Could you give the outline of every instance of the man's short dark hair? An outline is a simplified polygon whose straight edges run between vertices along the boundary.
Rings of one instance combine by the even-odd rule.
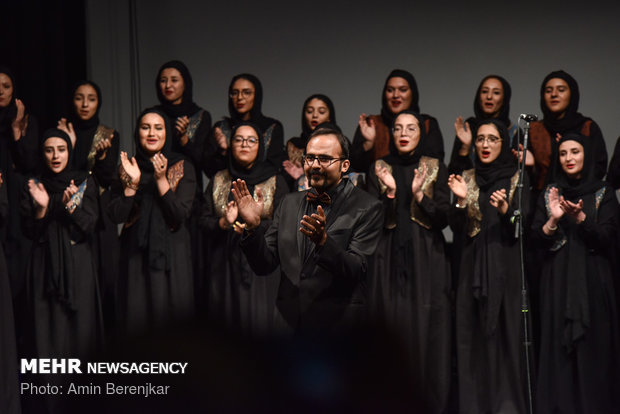
[[[309,137],[308,142],[312,139],[317,136],[328,135],[335,135],[341,147],[341,157],[344,159],[349,159],[350,149],[350,144],[348,139],[339,129],[326,127],[322,127],[314,130]]]

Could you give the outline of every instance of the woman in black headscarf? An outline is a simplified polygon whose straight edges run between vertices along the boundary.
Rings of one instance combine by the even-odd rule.
[[[257,77],[251,74],[244,73],[233,77],[228,89],[229,98],[228,103],[229,117],[216,123],[205,147],[204,160],[204,172],[210,178],[217,172],[227,167],[227,155],[230,145],[232,127],[242,121],[253,122],[262,132],[262,139],[265,150],[262,161],[268,162],[276,171],[280,170],[282,163],[286,158],[283,141],[283,128],[280,121],[263,115],[262,110],[263,91],[261,82]]]
[[[138,119],[135,134],[136,156],[129,159],[126,153],[121,152],[120,181],[114,186],[112,199],[109,205],[109,214],[115,223],[122,224],[119,288],[119,324],[128,333],[138,333],[157,328],[162,328],[165,324],[188,319],[194,317],[194,294],[190,240],[187,224],[195,196],[196,178],[192,164],[181,155],[172,151],[172,125],[166,115],[156,107],[144,111]]]
[[[69,135],[58,129],[47,130],[42,139],[43,168],[40,178],[30,178],[21,198],[21,213],[24,232],[33,242],[27,273],[28,293],[28,303],[31,310],[32,324],[29,331],[33,336],[34,355],[55,358],[83,356],[101,349],[103,330],[101,308],[97,278],[97,269],[92,252],[92,235],[98,218],[97,187],[93,178],[86,173],[72,168],[74,153]]]
[[[368,116],[364,113],[360,117],[351,148],[351,167],[358,172],[367,173],[372,162],[384,156],[389,154],[389,147],[392,139],[390,129],[396,114],[404,110],[411,110],[420,114],[418,89],[415,79],[411,73],[403,70],[395,69],[388,76],[385,82],[382,93],[382,103],[381,114]],[[425,131],[427,138],[423,154],[443,161],[444,155],[443,139],[436,119],[426,114],[421,114],[423,121],[421,126]]]
[[[196,192],[188,226],[190,231],[195,288],[197,295],[202,289],[204,269],[203,250],[203,242],[199,228],[199,219],[201,210],[204,203],[202,165],[204,152],[212,121],[210,113],[196,104],[193,100],[193,81],[187,66],[182,62],[175,60],[164,63],[160,68],[155,81],[157,94],[160,104],[158,108],[166,114],[174,125],[174,131],[172,145],[172,151],[182,154],[193,163],[196,179]]]
[[[99,281],[104,302],[105,320],[109,323],[113,322],[114,312],[114,291],[118,270],[118,234],[117,227],[105,212],[110,199],[110,187],[117,177],[117,170],[120,140],[118,131],[101,123],[99,115],[102,105],[102,96],[100,88],[96,83],[86,80],[80,80],[74,85],[71,95],[71,113],[68,118],[62,118],[58,123],[58,128],[67,133],[70,137],[74,147],[72,159],[72,166],[74,170],[91,173],[95,179],[96,184],[100,189],[98,197],[99,205],[99,218],[96,230],[94,249],[94,255],[99,271]]]
[[[593,165],[597,158],[591,149],[593,140],[576,133],[566,133],[558,143],[558,157],[553,160],[549,184],[539,199],[533,225],[533,237],[544,254],[540,282],[540,309],[541,329],[536,401],[537,412],[586,413],[617,413],[620,374],[617,311],[613,285],[620,271],[612,265],[613,246],[618,228],[618,204],[613,189],[597,177],[597,170]]]
[[[450,207],[450,196],[445,165],[440,160],[422,155],[427,139],[423,126],[423,116],[408,110],[397,115],[393,124],[393,139],[390,143],[390,154],[374,162],[369,173],[368,192],[383,201],[385,212],[384,230],[372,262],[372,273],[369,277],[369,299],[373,320],[384,326],[408,349],[412,372],[422,379],[433,412],[442,413],[446,407],[450,382],[451,339],[450,300],[450,273],[442,231],[447,225],[447,214]]]
[[[25,271],[31,242],[25,238],[20,225],[19,204],[20,193],[26,184],[27,176],[35,174],[40,161],[40,154],[38,150],[38,124],[36,118],[28,112],[23,102],[17,98],[17,87],[14,76],[10,69],[4,66],[0,66],[0,171],[7,192],[8,208],[8,214],[4,228],[0,229],[0,236],[7,262],[8,272],[14,295],[19,295],[23,293],[24,281],[23,275]],[[19,306],[24,301],[17,301],[15,305]]]
[[[517,162],[509,146],[510,137],[504,123],[494,118],[479,123],[474,140],[477,156],[473,169],[464,171],[462,175],[450,175],[448,183],[457,200],[449,215],[451,229],[466,234],[461,257],[456,298],[456,337],[458,366],[459,410],[463,413],[502,412],[525,412],[524,379],[522,375],[523,362],[521,344],[521,282],[519,246],[514,236],[514,226],[511,219],[518,203],[516,191],[518,179]],[[527,182],[523,191],[524,195],[523,206],[527,206]]]
[[[201,225],[209,242],[208,251],[207,293],[208,315],[210,322],[220,325],[229,331],[243,335],[260,336],[267,334],[271,325],[279,279],[279,270],[268,276],[257,276],[251,269],[239,245],[245,226],[242,219],[237,214],[237,208],[231,192],[233,180],[241,179],[245,181],[253,195],[262,192],[264,203],[261,226],[269,227],[275,209],[284,195],[288,193],[288,186],[282,175],[276,175],[276,171],[269,163],[261,161],[264,151],[260,130],[256,125],[248,122],[241,122],[235,126],[232,132],[232,142],[228,157],[228,168],[217,173],[209,184],[205,192],[206,203],[201,220]]]
[[[547,182],[547,174],[552,161],[557,159],[557,138],[571,132],[578,133],[592,141],[591,147],[593,160],[591,167],[595,169],[595,177],[601,179],[605,176],[607,168],[607,152],[605,142],[600,129],[596,122],[578,112],[580,94],[577,81],[569,74],[561,70],[552,72],[546,76],[542,83],[540,91],[540,105],[543,115],[543,120],[530,123],[530,150],[534,159],[533,184],[537,194],[544,188]]]
[[[478,86],[474,100],[474,116],[464,121],[460,115],[456,120],[455,125],[456,135],[448,169],[450,173],[459,174],[463,171],[472,168],[475,157],[472,136],[480,122],[489,119],[498,119],[504,123],[509,132],[511,148],[515,147],[515,137],[518,131],[518,127],[510,121],[509,116],[511,93],[511,86],[502,76],[492,74],[484,77]]]
[[[310,134],[320,125],[326,123],[337,126],[335,108],[330,98],[322,94],[314,94],[305,99],[302,109],[301,120],[302,130],[300,135],[289,139],[286,145],[288,159],[283,162],[284,172],[284,176],[292,190],[295,191],[301,188],[307,189],[307,185],[305,185],[302,157]]]
[[[16,414],[20,413],[20,395],[18,385],[17,346],[16,348],[15,328],[13,316],[13,305],[12,295],[9,283],[8,270],[2,245],[0,243],[0,383],[4,384],[0,391],[0,412],[10,414]],[[8,200],[6,188],[6,184],[3,180],[2,174],[0,172],[0,230],[5,228],[8,215]]]

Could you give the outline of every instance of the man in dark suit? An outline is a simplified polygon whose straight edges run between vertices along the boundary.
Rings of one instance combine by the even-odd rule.
[[[343,176],[349,168],[349,141],[338,130],[322,128],[313,132],[308,141],[304,158],[304,170],[311,188],[308,192],[288,193],[276,210],[272,224],[266,231],[259,228],[263,197],[259,192],[255,201],[242,180],[233,181],[233,195],[241,216],[246,224],[246,234],[242,241],[242,248],[253,270],[259,275],[268,274],[280,266],[281,276],[276,305],[275,328],[279,333],[332,333],[352,329],[362,323],[366,312],[366,296],[363,289],[368,257],[374,252],[383,224],[383,210],[380,202],[356,187]]]

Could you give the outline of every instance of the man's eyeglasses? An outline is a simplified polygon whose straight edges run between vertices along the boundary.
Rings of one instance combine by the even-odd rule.
[[[327,167],[331,165],[335,162],[344,160],[346,158],[336,158],[328,156],[322,155],[317,156],[315,155],[304,155],[303,157],[304,161],[308,166],[312,166],[313,165],[315,160],[318,160],[319,165],[325,167]]]
[[[233,145],[242,146],[245,144],[249,147],[252,147],[258,144],[259,140],[255,137],[244,138],[240,136],[234,136],[232,140]]]

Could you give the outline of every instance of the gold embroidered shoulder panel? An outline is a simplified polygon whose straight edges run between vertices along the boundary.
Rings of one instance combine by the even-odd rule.
[[[392,166],[383,160],[382,159],[378,159],[375,164],[377,166],[381,167],[381,168],[385,167],[390,174],[393,174],[393,170]],[[387,190],[387,186],[377,177],[381,194],[384,194]]]
[[[199,110],[199,111],[189,118],[189,122],[187,128],[186,134],[189,141],[193,141],[194,136],[202,119],[203,115],[205,111],[203,110]]]
[[[475,169],[465,170],[462,175],[467,185],[467,194],[466,199],[468,222],[467,220],[466,231],[469,237],[474,237],[480,232],[481,226],[482,216],[478,202],[480,190],[475,180]]]
[[[172,191],[175,192],[179,182],[183,178],[184,174],[184,160],[181,160],[168,168],[167,175],[167,179]]]
[[[425,165],[426,169],[426,176],[422,186],[422,191],[426,197],[433,200],[434,189],[434,185],[437,179],[439,168],[439,159],[423,156],[420,159],[418,169]],[[410,219],[427,229],[431,229],[432,225],[431,221],[426,214],[416,202],[415,198],[412,198],[410,209]]]
[[[115,130],[111,128],[104,125],[99,125],[95,133],[88,156],[87,155],[88,164],[88,168],[91,172],[93,168],[96,161],[96,146],[102,141],[106,139],[112,140]]]

